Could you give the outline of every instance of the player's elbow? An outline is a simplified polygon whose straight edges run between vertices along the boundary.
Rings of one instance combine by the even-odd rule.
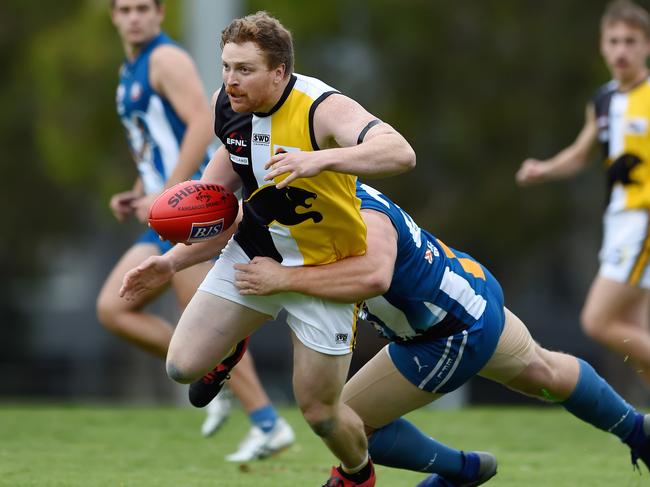
[[[406,140],[402,138],[402,142],[399,146],[399,149],[396,149],[394,153],[394,159],[396,167],[396,173],[401,173],[409,171],[415,168],[416,162],[416,155],[414,150],[411,146]]]
[[[410,145],[411,144],[406,143],[406,146],[404,150],[403,165],[405,171],[409,171],[415,168],[416,164],[416,154],[414,150]]]
[[[589,153],[579,153],[575,161],[575,167],[576,171],[580,171],[584,169],[588,165],[589,159]]]
[[[581,144],[576,143],[569,147],[569,148],[566,152],[566,157],[570,162],[568,165],[574,169],[579,170],[585,167],[589,161],[590,149],[589,147],[585,147]]]
[[[384,294],[389,289],[391,281],[392,275],[383,271],[382,269],[376,268],[375,270],[366,274],[363,283],[365,297],[372,297]]]

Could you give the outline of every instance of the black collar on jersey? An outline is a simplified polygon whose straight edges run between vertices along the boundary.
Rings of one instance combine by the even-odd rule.
[[[625,90],[621,90],[620,88],[620,84],[617,79],[617,84],[616,89],[619,93],[624,94],[630,93],[632,91],[642,84],[649,81],[650,80],[650,76],[648,74],[637,82]]]
[[[279,100],[270,111],[265,113],[261,112],[253,112],[254,115],[258,117],[266,117],[271,115],[279,109],[288,97],[295,84],[297,77],[292,73],[290,80],[285,88],[283,93]]]

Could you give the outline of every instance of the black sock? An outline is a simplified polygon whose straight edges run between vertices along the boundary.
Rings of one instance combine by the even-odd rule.
[[[343,477],[356,483],[361,483],[366,481],[369,479],[372,472],[372,468],[370,459],[367,464],[360,471],[353,474],[348,473],[343,470],[341,466],[337,468]]]

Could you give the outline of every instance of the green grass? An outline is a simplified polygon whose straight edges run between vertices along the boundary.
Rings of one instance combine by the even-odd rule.
[[[281,412],[296,429],[297,441],[295,445],[275,458],[242,466],[225,462],[222,456],[233,451],[248,429],[247,419],[241,411],[234,411],[226,424],[212,439],[202,439],[198,432],[204,413],[194,409],[159,407],[43,406],[12,404],[0,406],[0,486],[22,487],[87,486],[135,487],[246,486],[320,486],[326,479],[334,458],[306,426],[296,409],[285,409]],[[632,471],[627,448],[614,437],[584,424],[558,408],[502,408],[493,407],[452,411],[426,410],[413,413],[409,418],[431,435],[458,448],[490,450],[500,459],[499,472],[489,486],[609,487],[627,487],[648,485],[650,476],[644,467],[642,476]],[[413,486],[425,476],[416,473],[378,467],[378,487]]]

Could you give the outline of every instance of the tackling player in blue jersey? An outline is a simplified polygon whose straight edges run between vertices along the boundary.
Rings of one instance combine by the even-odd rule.
[[[634,464],[640,458],[647,466],[650,461],[650,416],[644,416],[629,405],[584,361],[566,354],[549,351],[536,344],[523,323],[504,306],[501,287],[488,270],[469,255],[451,248],[416,224],[411,217],[384,195],[365,185],[357,185],[357,195],[362,199],[362,213],[368,229],[366,254],[321,266],[287,268],[268,258],[255,258],[250,264],[239,265],[236,283],[242,294],[264,295],[282,291],[295,291],[347,302],[366,300],[363,315],[392,342],[365,365],[345,386],[342,399],[362,417],[369,436],[370,452],[374,463],[433,474],[420,483],[424,487],[472,486],[482,484],[496,473],[496,460],[490,453],[457,451],[423,434],[401,416],[428,403],[457,388],[476,374],[499,382],[516,391],[559,403],[575,416],[603,430],[615,434],[630,447]]]

